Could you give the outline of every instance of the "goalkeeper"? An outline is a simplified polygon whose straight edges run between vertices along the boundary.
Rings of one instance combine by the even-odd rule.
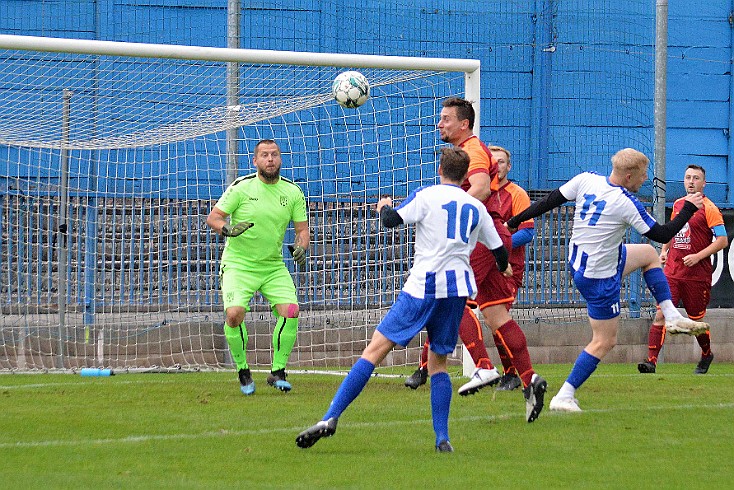
[[[282,158],[280,148],[274,140],[261,140],[255,147],[253,162],[256,172],[236,179],[230,184],[207,217],[207,224],[216,232],[227,237],[220,264],[220,278],[226,319],[224,333],[237,369],[242,393],[249,396],[255,392],[255,386],[246,358],[248,335],[244,320],[254,293],[258,290],[270,304],[276,320],[273,336],[273,355],[271,373],[267,378],[268,385],[285,392],[290,391],[291,385],[286,378],[286,364],[296,341],[299,310],[294,283],[284,262],[282,251],[285,231],[292,220],[295,232],[295,243],[287,246],[299,268],[306,267],[306,253],[310,239],[304,194],[298,185],[280,176]]]

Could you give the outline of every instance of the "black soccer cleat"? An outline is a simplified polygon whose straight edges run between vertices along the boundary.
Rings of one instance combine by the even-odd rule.
[[[535,421],[538,417],[544,406],[544,396],[547,390],[547,382],[536,373],[531,377],[531,382],[527,387],[522,390],[526,401],[526,419],[528,423]]]
[[[448,440],[444,440],[437,444],[435,448],[436,452],[454,452],[454,450],[452,446]]]
[[[323,420],[303,431],[296,437],[296,445],[301,448],[308,448],[314,445],[320,438],[332,436],[336,430],[338,419],[333,417],[327,420]]]
[[[281,370],[272,371],[270,375],[268,375],[267,380],[268,385],[273,387],[284,392],[289,392],[292,388],[291,384],[286,380],[286,374],[284,369],[279,369]]]
[[[702,356],[695,369],[693,374],[706,374],[714,358],[713,352],[706,356]]]
[[[638,364],[638,371],[641,373],[655,373],[656,371],[656,364],[653,363],[649,361],[645,361],[643,362]]]
[[[511,391],[516,389],[522,386],[522,382],[519,376],[515,374],[504,374],[501,378],[499,384],[496,389],[498,391]]]
[[[238,376],[242,393],[249,396],[255,393],[255,384],[251,376],[250,369],[242,369],[238,371]]]
[[[420,386],[426,384],[428,376],[427,368],[423,367],[424,368],[419,368],[411,375],[405,379],[405,386],[410,388],[414,390]]]

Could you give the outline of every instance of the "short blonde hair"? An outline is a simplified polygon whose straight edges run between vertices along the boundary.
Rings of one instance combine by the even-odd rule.
[[[503,147],[495,145],[489,147],[489,150],[492,151],[504,152],[507,156],[507,159],[508,163],[511,163],[511,152]]]
[[[649,163],[649,158],[640,151],[630,148],[623,148],[613,155],[611,159],[613,171],[625,174],[646,169]]]

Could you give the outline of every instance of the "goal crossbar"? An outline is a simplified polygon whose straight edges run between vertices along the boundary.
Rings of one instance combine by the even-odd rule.
[[[480,69],[480,61],[475,59],[430,58],[375,55],[242,49],[212,47],[123,42],[12,35],[0,35],[0,49],[6,49],[51,52],[68,52],[84,54],[112,56],[132,56],[136,57],[228,62],[258,63],[346,67],[386,68],[400,70],[435,70],[474,73]]]
[[[0,49],[57,53],[72,53],[103,56],[114,56],[201,61],[212,61],[232,63],[260,63],[302,66],[379,68],[397,70],[425,70],[465,72],[465,96],[467,100],[472,101],[476,114],[474,133],[480,136],[481,121],[480,100],[480,61],[476,59],[413,57],[340,53],[326,53],[228,48],[93,40],[58,38],[38,36],[8,35],[0,35]]]

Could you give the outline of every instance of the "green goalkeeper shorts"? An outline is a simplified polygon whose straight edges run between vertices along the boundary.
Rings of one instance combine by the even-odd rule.
[[[255,292],[259,291],[271,306],[279,304],[297,304],[296,290],[291,275],[283,263],[283,266],[269,271],[244,271],[223,266],[220,274],[221,286],[225,312],[229,307],[236,306],[244,307],[246,311],[250,310],[249,304]]]

